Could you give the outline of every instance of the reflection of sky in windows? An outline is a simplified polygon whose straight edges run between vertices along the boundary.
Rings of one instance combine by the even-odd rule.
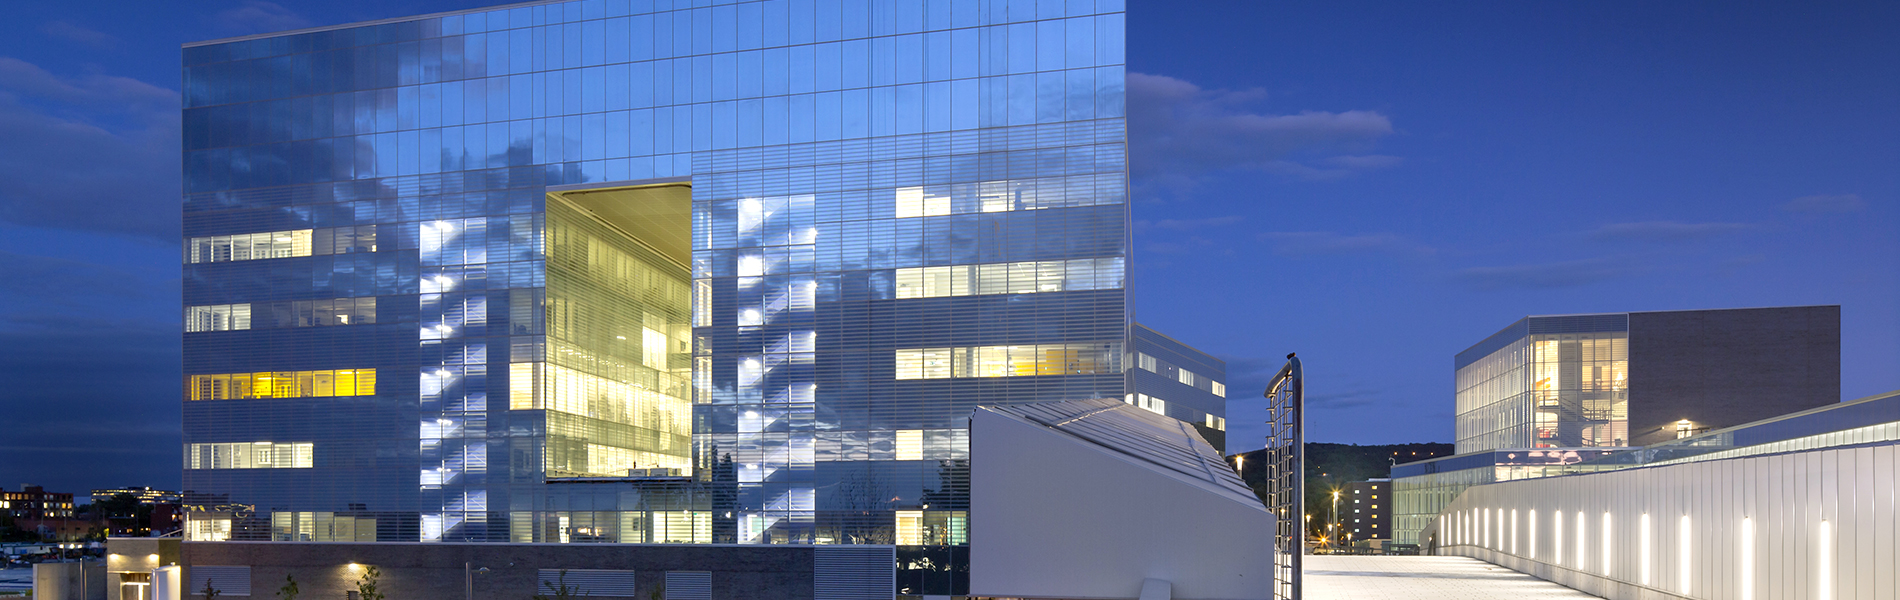
[[[538,359],[568,348],[602,364],[609,356],[543,333],[546,186],[687,177],[693,186],[692,333],[650,328],[690,349],[696,417],[708,424],[694,444],[732,454],[742,481],[741,541],[892,540],[896,504],[917,502],[926,489],[957,489],[937,462],[968,457],[964,419],[976,397],[1002,402],[1123,395],[1118,356],[1093,375],[1030,369],[1027,377],[897,380],[891,369],[898,349],[1041,347],[1124,339],[1127,211],[1121,3],[939,3],[895,9],[851,4],[823,16],[809,3],[751,2],[673,10],[636,1],[555,3],[193,47],[185,50],[186,250],[229,254],[232,264],[187,264],[187,306],[251,306],[248,329],[230,308],[191,319],[254,356],[231,358],[187,350],[191,373],[270,371],[287,360],[322,362],[325,353],[360,354],[369,366],[383,371],[391,405],[375,416],[423,425],[340,453],[375,476],[321,474],[320,491],[229,490],[287,510],[334,511],[343,495],[378,508],[426,505],[415,538],[505,540],[515,519],[539,536],[541,513],[492,518],[489,496],[540,495],[540,465],[485,445],[490,381],[528,405],[595,411],[562,390],[589,389],[641,403],[632,375],[583,380],[578,369]],[[320,331],[327,341],[288,351],[268,344],[260,305],[376,297],[374,321]],[[825,484],[844,480],[892,482],[860,523],[828,522]],[[426,459],[398,474],[368,448],[411,440],[431,440]],[[899,431],[917,431],[919,448],[896,461]],[[187,438],[228,426],[188,415]],[[276,233],[309,231],[309,243],[280,250]],[[237,236],[249,236],[244,254],[290,258],[238,262]],[[644,460],[603,448],[603,465]],[[256,424],[281,417],[258,408],[240,408]],[[627,367],[653,369],[660,358],[637,353]],[[470,477],[491,457],[498,472],[492,477]],[[614,332],[653,347],[646,330]],[[328,431],[318,447],[362,431]],[[400,330],[404,348],[390,347],[386,330]],[[683,539],[705,537],[692,520]]]

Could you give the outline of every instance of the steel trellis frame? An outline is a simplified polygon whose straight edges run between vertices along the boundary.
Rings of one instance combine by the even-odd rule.
[[[1287,363],[1274,377],[1264,395],[1269,400],[1265,454],[1270,476],[1266,498],[1267,508],[1275,515],[1273,585],[1272,597],[1278,600],[1298,600],[1303,597],[1302,566],[1305,547],[1304,422],[1303,408],[1304,384],[1301,362],[1295,353],[1288,353]]]

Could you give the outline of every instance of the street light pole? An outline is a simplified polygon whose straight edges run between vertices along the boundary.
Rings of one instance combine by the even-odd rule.
[[[472,583],[473,575],[487,573],[490,571],[487,567],[477,568],[472,567],[472,562],[465,562],[465,600],[472,600]]]
[[[1333,530],[1343,531],[1338,511],[1338,507],[1340,496],[1339,490],[1335,489],[1332,493],[1332,500],[1331,515],[1333,522]]]

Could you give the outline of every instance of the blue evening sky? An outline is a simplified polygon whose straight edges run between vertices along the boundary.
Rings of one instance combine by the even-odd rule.
[[[1900,388],[1900,35],[1900,4],[1889,2],[1170,2],[1129,0],[1131,142],[1137,228],[1131,281],[1139,320],[1229,361],[1231,449],[1258,446],[1261,386],[1290,350],[1307,359],[1313,404],[1311,440],[1355,443],[1451,441],[1452,355],[1524,315],[1821,304],[1843,305],[1843,396],[1849,399]],[[125,2],[70,0],[14,4],[0,27],[0,292],[0,487],[30,482],[69,491],[120,485],[177,486],[179,453],[178,47],[183,42],[483,6],[439,0]]]

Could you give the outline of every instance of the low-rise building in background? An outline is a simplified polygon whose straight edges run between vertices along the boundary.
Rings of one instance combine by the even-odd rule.
[[[40,485],[23,484],[20,490],[9,492],[0,487],[0,512],[14,519],[46,519],[70,518],[74,516],[73,493],[48,492]]]
[[[1346,495],[1350,500],[1350,509],[1342,507],[1342,520],[1346,525],[1349,540],[1357,541],[1364,540],[1373,541],[1376,548],[1391,539],[1390,517],[1392,508],[1391,480],[1386,478],[1369,479],[1347,483]]]
[[[1418,532],[1469,486],[1501,481],[1616,469],[1599,460],[1636,446],[1662,443],[1799,411],[1832,405],[1840,401],[1840,306],[1789,307],[1616,313],[1525,317],[1460,353],[1455,357],[1457,455],[1395,466],[1392,473],[1395,496],[1394,541],[1407,544],[1420,543]]]

